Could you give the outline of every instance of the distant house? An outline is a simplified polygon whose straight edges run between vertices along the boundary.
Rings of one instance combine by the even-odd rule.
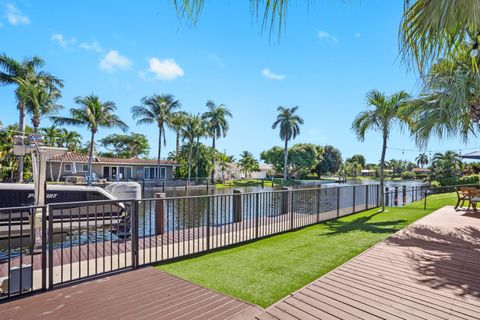
[[[130,158],[119,158],[95,157],[92,163],[92,170],[95,177],[99,179],[104,179],[108,181],[119,180],[134,180],[138,181],[143,180],[172,180],[174,167],[178,166],[177,162],[161,160],[160,165],[160,172],[158,172],[157,160]],[[62,182],[69,177],[86,177],[88,173],[88,155],[81,154],[73,152],[68,152],[64,155],[55,157],[47,161],[47,180],[57,180],[59,174]],[[50,163],[53,167],[50,173]],[[53,174],[53,179],[50,175]]]
[[[417,175],[428,175],[431,171],[430,169],[426,168],[415,168],[411,170],[413,171],[411,172],[413,172]]]
[[[376,174],[376,170],[370,169],[362,169],[360,175],[363,176],[375,176]]]
[[[273,168],[271,165],[263,164],[259,166],[259,171],[249,172],[249,176],[246,178],[244,173],[239,166],[235,163],[228,163],[223,171],[221,166],[217,164],[215,167],[215,179],[231,180],[238,179],[243,179],[247,178],[256,179],[264,179],[271,174],[272,170],[273,172]]]

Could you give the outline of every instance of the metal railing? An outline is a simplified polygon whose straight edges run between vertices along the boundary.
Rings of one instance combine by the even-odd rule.
[[[297,189],[250,193],[243,193],[237,190],[231,194],[178,197],[167,198],[164,194],[156,194],[155,198],[136,200],[114,200],[51,204],[47,206],[0,209],[0,280],[3,288],[0,300],[40,290],[47,290],[56,286],[109,273],[198,254],[267,237],[379,206],[380,190],[378,185],[363,185]]]

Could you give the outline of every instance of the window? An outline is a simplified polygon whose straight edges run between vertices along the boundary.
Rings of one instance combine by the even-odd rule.
[[[70,172],[72,171],[72,167],[71,164],[65,164],[64,167],[64,171],[66,172]]]
[[[155,179],[166,180],[166,168],[164,167],[160,167],[160,177],[158,177],[158,168],[156,167],[144,167],[144,178],[147,179]]]
[[[88,172],[88,164],[77,164],[76,167],[77,172]]]

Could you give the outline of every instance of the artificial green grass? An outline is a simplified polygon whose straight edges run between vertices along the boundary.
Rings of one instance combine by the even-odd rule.
[[[304,286],[330,271],[409,224],[431,212],[446,205],[455,204],[456,194],[442,194],[428,197],[427,210],[423,210],[423,201],[397,208],[388,208],[382,214],[376,209],[333,220],[299,230],[268,238],[251,243],[189,259],[157,266],[160,269],[206,287],[260,306],[266,307]]]
[[[255,179],[244,179],[242,180],[235,180],[224,183],[219,183],[215,184],[216,189],[217,188],[221,188],[240,187],[257,186],[261,186],[262,183],[261,180]],[[265,180],[264,182],[264,186],[269,186],[269,187],[273,186],[272,182],[269,180]]]

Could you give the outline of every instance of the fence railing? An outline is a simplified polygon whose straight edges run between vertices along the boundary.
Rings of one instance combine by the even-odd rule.
[[[25,207],[0,209],[0,277],[1,293],[0,300],[39,290],[47,290],[56,286],[117,271],[193,255],[274,235],[379,206],[380,190],[378,185],[363,185],[316,188],[292,189],[277,191],[246,193],[236,190],[231,194],[179,197],[166,198],[164,194],[156,194],[155,198],[136,200],[115,200],[52,204],[40,207]]]

